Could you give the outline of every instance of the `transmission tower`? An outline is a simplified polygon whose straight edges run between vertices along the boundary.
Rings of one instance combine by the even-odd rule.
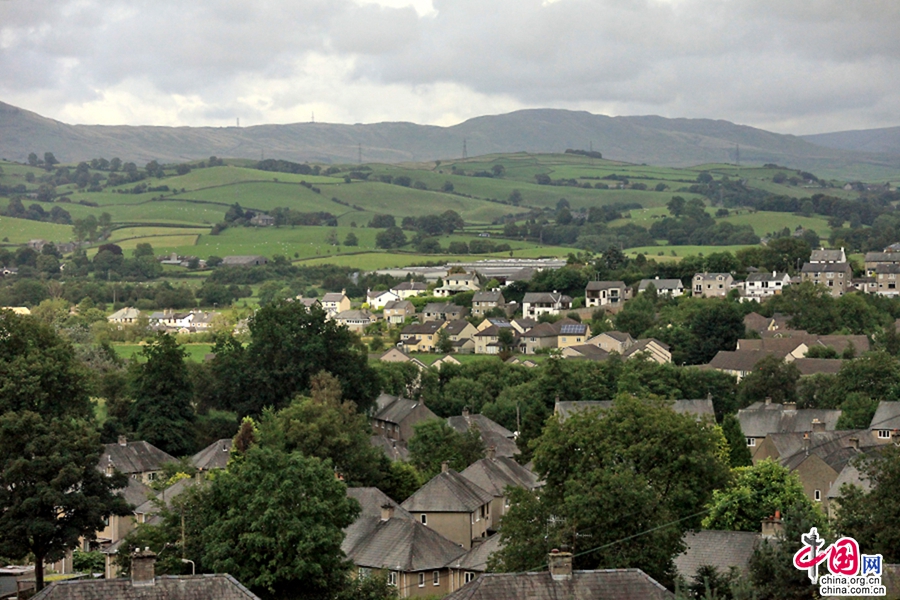
[[[358,163],[361,164],[362,162],[362,156],[361,143],[359,143],[358,146]]]
[[[467,141],[464,137],[463,146],[462,158],[467,160]]]

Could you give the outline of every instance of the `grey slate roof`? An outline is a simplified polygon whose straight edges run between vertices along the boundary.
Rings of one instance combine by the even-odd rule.
[[[404,327],[401,331],[401,335],[419,335],[424,334],[428,335],[432,334],[442,327],[443,322],[437,321],[431,321],[424,323],[412,323]]]
[[[843,249],[826,249],[822,248],[812,250],[810,258],[810,262],[835,262],[845,260],[845,253]]]
[[[751,273],[747,277],[747,282],[766,282],[783,281],[787,273],[782,273],[766,271],[766,272]]]
[[[154,515],[158,513],[160,503],[171,509],[173,500],[187,489],[197,483],[197,479],[189,478],[179,480],[174,484],[163,490],[154,494],[152,498],[146,499],[142,504],[138,505],[134,512],[137,514]]]
[[[485,448],[494,447],[497,456],[511,457],[518,454],[519,450],[514,440],[514,433],[485,416],[478,414],[464,414],[460,416],[454,416],[447,419],[448,425],[458,432],[465,433],[473,426],[477,427],[481,435]]]
[[[793,363],[798,369],[801,375],[826,374],[835,374],[839,372],[844,362],[842,359],[803,358],[794,360]]]
[[[870,491],[872,487],[871,481],[861,473],[856,465],[856,461],[851,460],[840,472],[838,476],[832,484],[827,496],[830,499],[839,497],[841,494],[841,487],[845,484],[854,485],[866,492]]]
[[[391,288],[392,290],[397,291],[426,291],[428,284],[423,282],[403,282],[398,284]]]
[[[487,573],[479,575],[475,580],[445,597],[445,600],[660,600],[675,599],[674,595],[639,569],[612,569],[589,571],[574,571],[570,580],[554,581],[549,572],[519,573]]]
[[[685,289],[680,279],[642,279],[639,284],[638,292],[644,292],[650,284],[653,284],[656,290],[666,292]]]
[[[523,303],[572,303],[572,298],[564,294],[549,292],[529,292],[524,295]]]
[[[457,569],[468,571],[483,572],[487,571],[487,564],[488,560],[493,553],[500,549],[501,545],[499,532],[483,540],[475,540],[470,550],[455,562],[450,563],[450,567]]]
[[[474,302],[502,302],[504,299],[501,292],[497,291],[481,291],[474,294],[472,300]]]
[[[725,351],[723,350],[718,352],[712,360],[708,363],[707,367],[713,369],[731,371],[742,371],[747,372],[752,371],[757,363],[768,355],[767,353],[755,350],[747,350]]]
[[[415,312],[415,308],[413,304],[408,300],[393,300],[386,303],[383,310],[399,310],[404,309],[410,312]]]
[[[416,401],[402,398],[396,398],[383,394],[376,400],[377,411],[373,418],[392,423],[399,424],[417,408],[421,403]],[[382,405],[382,399],[386,400]]]
[[[439,473],[400,505],[409,512],[472,512],[493,500],[493,495],[470,481],[454,470]]]
[[[600,361],[608,359],[610,353],[597,346],[590,344],[581,344],[583,345],[570,346],[566,349],[576,352],[581,355],[581,357],[592,360]]]
[[[457,335],[469,326],[470,324],[467,320],[463,319],[457,319],[448,322],[444,328],[448,335],[452,336]]]
[[[137,507],[147,501],[151,496],[155,496],[156,492],[151,488],[143,483],[138,479],[129,476],[127,486],[122,490],[116,490],[130,505]]]
[[[512,458],[496,457],[482,459],[467,467],[460,475],[471,481],[496,497],[502,497],[506,495],[505,489],[509,486],[532,490],[539,486],[538,477],[532,472],[517,463]]]
[[[868,263],[873,262],[885,262],[889,263],[900,262],[900,252],[867,252],[864,258],[864,262]]]
[[[356,565],[369,568],[387,568],[392,570],[410,572],[439,569],[463,555],[467,551],[428,527],[412,519],[393,518],[386,520],[376,517],[362,516],[344,531],[346,535],[341,547],[348,559]]]
[[[745,436],[759,438],[778,433],[808,432],[812,431],[812,420],[817,419],[825,424],[826,431],[834,431],[842,410],[814,409],[784,410],[783,405],[774,403],[768,405],[757,403],[747,408],[738,411],[738,419]]]
[[[322,302],[340,302],[344,298],[344,294],[342,293],[330,292],[332,293],[326,293],[322,298]]]
[[[70,580],[54,582],[32,598],[36,600],[230,600],[259,600],[258,596],[252,593],[231,576],[226,574],[186,576],[157,576],[153,585],[134,585],[128,578]]]
[[[652,342],[664,350],[668,351],[670,346],[654,338],[646,338],[637,340],[637,341],[623,353],[623,357],[627,358],[639,352],[646,351],[648,347]]]
[[[402,444],[383,435],[375,434],[370,437],[370,444],[379,449],[390,459],[394,461],[407,461],[409,457],[408,449]]]
[[[586,291],[599,291],[617,288],[625,288],[626,284],[622,281],[589,281],[586,287]]]
[[[389,504],[394,507],[393,519],[401,519],[414,520],[413,516],[405,510],[396,502],[379,489],[375,487],[355,487],[351,488],[347,488],[347,496],[356,499],[359,503],[362,509],[359,517],[374,517],[380,519],[382,506]]]
[[[233,440],[229,438],[218,440],[197,453],[191,458],[191,462],[198,470],[222,469],[226,468],[230,456]]]
[[[614,331],[609,331],[598,334],[598,336],[605,335],[621,343],[630,343],[634,341],[634,340],[630,334],[626,332],[617,331],[613,330]]]
[[[848,263],[805,263],[800,271],[803,273],[813,273],[822,272],[826,273],[831,272],[843,272],[847,273],[851,272],[851,268]]]
[[[887,430],[900,429],[900,402],[892,401],[880,401],[877,409],[870,425],[870,430]]]
[[[97,467],[105,471],[110,463],[119,471],[128,475],[156,471],[160,470],[163,463],[176,461],[174,457],[145,441],[131,441],[123,445],[119,443],[105,444],[103,453]]]
[[[700,567],[708,565],[715,567],[722,573],[727,573],[732,566],[737,567],[743,575],[748,572],[749,561],[761,536],[756,532],[703,530],[694,532],[686,532],[682,538],[686,548],[685,552],[675,557],[674,562],[678,573],[689,582],[693,579]]]
[[[572,415],[591,409],[601,411],[610,409],[613,405],[613,401],[561,401],[556,404],[556,412],[560,421],[564,421]],[[679,414],[688,414],[693,415],[699,419],[705,416],[709,416],[714,417],[714,410],[711,398],[699,400],[687,399],[670,401],[673,411]]]

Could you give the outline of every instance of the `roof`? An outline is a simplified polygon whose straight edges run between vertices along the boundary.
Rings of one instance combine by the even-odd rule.
[[[467,320],[463,319],[457,319],[448,322],[444,328],[448,335],[457,335],[470,326],[474,328]]]
[[[586,287],[586,291],[600,291],[609,289],[614,288],[625,288],[626,284],[622,281],[589,281]]]
[[[529,292],[524,295],[523,302],[531,304],[536,303],[572,303],[572,298],[566,295],[555,292]]]
[[[767,355],[770,354],[782,358],[793,352],[803,344],[809,345],[813,343],[812,339],[802,336],[792,336],[788,337],[771,338],[753,339],[740,339],[737,345],[738,351],[758,351]]]
[[[193,478],[185,478],[177,481],[177,482],[161,491],[154,494],[152,498],[147,498],[144,502],[136,507],[134,512],[138,514],[154,515],[158,513],[160,503],[170,508],[173,500],[187,489],[197,483],[197,480]]]
[[[474,293],[472,300],[474,302],[502,302],[504,299],[501,292],[497,291],[482,291]]]
[[[116,470],[126,474],[146,473],[160,470],[163,463],[177,461],[174,457],[145,441],[104,444],[104,450],[97,467],[104,471],[108,465],[112,464]]]
[[[226,468],[229,459],[232,446],[232,439],[226,438],[215,441],[211,444],[191,457],[191,462],[198,470],[222,469]]]
[[[892,401],[880,401],[869,428],[871,430],[900,429],[900,402]]]
[[[375,434],[369,437],[371,445],[379,449],[390,459],[394,461],[406,461],[409,456],[408,449],[402,444],[383,435]]]
[[[851,268],[848,263],[841,262],[837,263],[805,263],[801,270],[802,273],[821,272],[850,272]]]
[[[783,281],[790,278],[787,273],[769,272],[764,272],[752,273],[748,275],[746,281],[749,282],[770,282]],[[753,315],[757,313],[749,313]]]
[[[729,273],[714,273],[704,272],[702,273],[695,273],[694,278],[695,279],[699,278],[703,280],[711,280],[726,279],[733,276]]]
[[[485,572],[487,569],[487,564],[488,560],[493,553],[500,549],[501,545],[500,534],[497,533],[483,540],[474,540],[471,549],[454,563],[449,564],[452,568],[468,571]]]
[[[404,327],[401,331],[401,335],[405,335],[432,334],[439,330],[443,324],[442,322],[432,321],[424,323],[413,323]]]
[[[151,488],[143,483],[140,479],[129,477],[127,486],[120,492],[122,497],[132,506],[137,507],[141,505],[151,497],[156,495],[156,492]]]
[[[900,262],[900,252],[867,252],[865,255],[864,262],[868,263],[875,262],[887,262],[889,263]]]
[[[410,512],[465,512],[470,513],[493,500],[493,495],[472,482],[454,470],[450,469],[438,474],[407,499],[401,506]]]
[[[592,344],[583,344],[581,345],[570,346],[563,350],[564,354],[568,351],[570,353],[574,352],[581,356],[575,358],[587,358],[587,359],[600,361],[605,360],[609,357],[609,352],[599,347]]]
[[[393,300],[386,303],[384,307],[384,311],[391,310],[397,310],[404,309],[408,311],[411,310],[415,313],[415,307],[410,301],[406,300]]]
[[[326,293],[322,298],[322,302],[340,302],[345,297],[344,293],[330,292],[332,293]]]
[[[562,321],[556,324],[558,329],[559,335],[586,335],[588,331],[588,326],[585,324],[572,321],[562,322]]]
[[[632,356],[638,352],[647,351],[650,345],[654,344],[668,353],[670,347],[666,344],[654,338],[644,338],[636,341],[632,346],[625,350],[623,356],[627,358]]]
[[[871,481],[865,476],[860,471],[856,465],[856,461],[851,461],[843,467],[838,476],[832,484],[827,496],[829,498],[838,498],[841,494],[841,487],[845,484],[854,485],[866,492],[870,491],[872,487]]]
[[[379,517],[365,516],[361,517],[345,530],[345,538],[341,547],[349,560],[359,566],[378,569],[387,568],[392,570],[410,572],[440,569],[467,552],[461,547],[430,528],[413,519],[395,518],[383,520]]]
[[[825,424],[826,431],[834,431],[842,411],[838,410],[816,409],[785,410],[781,404],[771,404],[767,405],[757,403],[746,409],[739,410],[737,417],[745,436],[761,438],[771,434],[795,432],[811,432],[813,419],[817,419]]]
[[[679,279],[661,279],[657,278],[655,279],[642,279],[639,284],[639,292],[645,291],[650,284],[653,284],[656,290],[684,290],[683,282]]]
[[[540,323],[522,334],[523,337],[557,337],[558,335],[557,328],[552,323]]]
[[[110,315],[107,319],[111,321],[129,319],[135,319],[139,318],[141,314],[139,310],[135,308],[131,307],[126,307],[117,311]]]
[[[389,504],[394,507],[393,519],[403,519],[414,520],[413,516],[405,510],[396,502],[379,489],[375,487],[353,487],[347,489],[347,496],[353,498],[359,502],[361,509],[360,517],[372,517],[381,518],[381,508],[387,504]]]
[[[747,372],[752,371],[757,362],[769,355],[765,352],[754,350],[738,350],[734,351],[719,351],[707,366],[708,368],[727,371],[736,371]]]
[[[767,329],[768,325],[773,320],[769,317],[765,317],[755,312],[751,312],[745,316],[743,320],[746,328],[753,331],[761,331]]]
[[[686,547],[684,552],[673,559],[679,575],[690,581],[695,577],[699,568],[703,566],[713,566],[721,573],[728,573],[730,567],[737,567],[742,574],[747,574],[751,556],[761,537],[759,532],[702,530],[694,532],[686,532],[682,539]]]
[[[423,282],[419,282],[407,281],[408,282],[403,282],[392,287],[391,289],[395,291],[423,291],[427,290],[428,284]]]
[[[107,600],[111,598],[122,600],[257,600],[260,599],[228,574],[204,574],[187,576],[157,576],[152,585],[145,584],[135,586],[130,579],[123,578],[56,581],[31,598],[35,600]]]
[[[617,331],[613,330],[614,331],[609,331],[598,334],[594,339],[599,337],[605,335],[621,343],[629,343],[635,341],[630,334],[626,332]]]
[[[588,571],[574,571],[570,580],[554,581],[549,572],[517,573],[483,573],[473,581],[445,597],[445,600],[518,600],[524,598],[531,600],[622,600],[652,600],[675,599],[674,595],[639,569],[611,569]]]
[[[875,270],[875,274],[895,274],[900,273],[900,264],[896,263],[892,263],[888,264],[877,264]]]
[[[373,418],[392,423],[399,424],[407,418],[414,410],[420,406],[424,407],[423,403],[417,401],[401,398],[396,398],[383,394],[376,400],[378,409]],[[384,406],[380,401],[386,396],[393,399],[384,403]],[[437,418],[437,416],[425,407],[428,412],[432,418]]]
[[[345,310],[347,311],[342,311],[335,315],[335,320],[369,321],[372,321],[372,314],[365,310]]]
[[[839,359],[804,358],[794,360],[793,363],[798,369],[801,375],[826,374],[835,374],[839,372],[844,361]]]
[[[503,457],[481,459],[472,464],[463,471],[461,475],[481,488],[487,491],[496,497],[501,497],[506,495],[505,491],[508,486],[517,487],[529,490],[539,487],[538,478],[534,473],[526,469],[511,458]]]
[[[810,262],[842,262],[846,260],[844,249],[823,249],[815,249],[811,251]]]

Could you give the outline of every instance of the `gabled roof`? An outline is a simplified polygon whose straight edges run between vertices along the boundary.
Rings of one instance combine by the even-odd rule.
[[[873,262],[885,262],[889,263],[900,262],[900,252],[867,252],[864,258],[864,262],[868,263]]]
[[[844,249],[826,249],[822,248],[812,250],[810,258],[810,262],[842,262],[846,260]]]
[[[415,308],[413,304],[408,300],[393,300],[386,303],[383,310],[404,310],[415,312]]]
[[[414,410],[420,406],[425,406],[420,402],[402,398],[394,398],[393,401],[387,402],[383,407],[378,403],[378,409],[373,418],[379,420],[391,423],[398,424],[402,423]],[[437,418],[435,414],[425,407],[429,418]],[[387,395],[382,394],[378,400]]]
[[[800,271],[803,273],[826,272],[850,272],[851,268],[848,263],[841,262],[837,263],[805,263]]]
[[[444,537],[432,529],[412,519],[394,518],[383,520],[379,517],[363,516],[345,530],[346,536],[341,546],[348,559],[357,566],[380,569],[384,568],[397,571],[411,572],[440,569],[461,556],[466,552],[463,548]]]
[[[514,440],[514,433],[483,415],[477,414],[465,414],[461,416],[448,417],[447,423],[455,430],[461,433],[468,431],[473,426],[478,428],[485,448],[493,447],[497,456],[512,457],[520,452]]]
[[[448,335],[457,335],[463,331],[468,327],[473,327],[467,320],[463,319],[457,319],[448,322],[444,328]]]
[[[745,281],[750,282],[771,282],[784,281],[785,279],[790,280],[790,276],[786,273],[770,272],[766,272],[750,273]],[[756,314],[755,312],[750,314]]]
[[[539,486],[538,479],[536,475],[519,464],[511,458],[500,457],[484,458],[475,462],[464,470],[461,475],[496,497],[506,496],[506,488],[511,486],[531,490]]]
[[[651,283],[657,291],[684,290],[683,282],[679,279],[642,279],[639,284],[639,292],[644,292]]]
[[[413,516],[405,510],[396,502],[379,489],[375,487],[352,487],[347,489],[347,496],[353,498],[359,502],[361,509],[360,517],[370,517],[381,518],[381,508],[386,505],[390,505],[394,507],[393,518],[400,519],[414,520]]]
[[[709,280],[714,281],[721,279],[726,279],[733,276],[729,273],[714,273],[704,272],[702,273],[697,273],[694,275],[694,279],[701,279],[705,281]]]
[[[751,350],[738,350],[734,351],[719,351],[706,367],[719,370],[748,372],[752,371],[757,363],[769,354],[761,351]]]
[[[685,580],[690,581],[695,577],[699,568],[703,566],[714,566],[721,573],[728,573],[731,566],[736,567],[743,575],[748,572],[750,558],[761,537],[759,532],[703,530],[694,532],[686,532],[682,539],[686,547],[684,552],[673,559],[678,572]]]
[[[565,355],[569,355],[573,358],[585,358],[590,360],[601,361],[608,359],[610,353],[598,346],[590,344],[583,344],[581,345],[570,346],[562,350]],[[580,356],[571,356],[571,354],[576,354]]]
[[[404,461],[408,460],[409,454],[408,449],[402,444],[383,435],[375,434],[369,437],[371,445],[381,450],[391,461]]]
[[[811,432],[813,419],[817,419],[825,424],[826,431],[834,431],[842,411],[838,410],[816,409],[785,410],[781,404],[771,404],[767,405],[758,403],[747,408],[739,410],[737,417],[745,436],[761,438],[771,434],[786,433],[798,433]]]
[[[531,304],[536,303],[561,303],[563,304],[572,302],[572,298],[566,295],[555,292],[529,292],[524,295],[523,302]]]
[[[798,369],[801,375],[826,374],[835,374],[839,372],[844,361],[839,359],[804,358],[794,360],[793,363]]]
[[[655,345],[668,353],[670,347],[666,344],[654,338],[644,338],[636,341],[636,343],[624,351],[623,356],[627,358],[632,356],[639,352],[647,351],[651,345]]]
[[[342,311],[334,316],[335,320],[371,321],[373,316],[373,315],[365,310],[348,310]]]
[[[450,469],[438,474],[417,491],[400,506],[411,512],[458,512],[470,513],[493,500],[493,495],[470,481],[454,470]]]
[[[465,555],[448,565],[452,568],[466,571],[485,572],[487,569],[487,562],[491,555],[500,549],[501,545],[500,534],[497,533],[483,540],[474,540],[471,548]]]
[[[392,290],[367,290],[367,298],[371,299],[375,299],[381,296],[386,295],[397,296]]]
[[[533,337],[537,338],[554,337],[554,338],[558,336],[558,332],[554,324],[548,323],[539,323],[539,324],[522,334],[523,337]]]
[[[390,288],[395,291],[426,291],[429,284],[422,282],[403,282]]]
[[[518,331],[511,327],[507,326],[496,325],[492,325],[479,332],[473,334],[473,337],[497,337],[502,329],[506,329],[510,330],[513,334],[514,338],[518,338],[520,335]]]
[[[115,312],[106,318],[110,321],[130,319],[135,319],[139,318],[141,314],[139,310],[135,308],[131,307],[125,307]]]
[[[423,335],[421,334],[429,335],[434,333],[442,327],[443,323],[436,321],[431,321],[424,323],[413,323],[406,326],[400,331],[402,335],[410,334],[411,335]]]
[[[103,453],[97,467],[105,471],[108,465],[112,464],[116,470],[126,474],[133,474],[159,471],[164,463],[176,461],[174,457],[145,441],[105,444]]]
[[[592,339],[594,340],[604,335],[609,337],[618,342],[623,343],[630,343],[634,341],[634,340],[630,334],[626,332],[617,331],[613,330],[600,333]]]
[[[880,401],[874,416],[873,417],[869,429],[872,430],[887,430],[900,429],[900,402],[892,401]]]
[[[765,317],[755,312],[751,312],[746,315],[743,320],[745,327],[749,330],[760,332],[767,329],[768,325],[773,320],[769,317]]]
[[[622,281],[589,281],[586,287],[586,291],[599,291],[611,289],[616,288],[625,288],[626,284]]]
[[[851,460],[840,472],[838,476],[832,484],[827,496],[829,499],[841,496],[841,488],[844,484],[855,485],[865,492],[871,491],[872,486],[871,481],[863,474],[860,471],[856,465],[856,461]]]
[[[194,455],[191,459],[191,462],[198,470],[222,469],[226,468],[229,459],[233,441],[229,438],[225,438],[214,442]]]
[[[737,346],[739,351],[758,351],[768,355],[773,355],[779,358],[783,358],[804,344],[808,346],[813,342],[809,338],[798,336],[791,337],[754,339],[740,339]]]
[[[639,569],[611,569],[588,571],[573,571],[571,579],[555,581],[548,571],[523,573],[483,573],[473,581],[447,596],[445,600],[560,600],[669,600],[675,598],[674,594]]]
[[[258,596],[252,593],[229,574],[202,574],[179,576],[156,576],[153,585],[134,585],[131,580],[126,578],[68,580],[51,582],[44,590],[33,596],[33,600],[108,600],[113,598],[117,600],[193,600],[204,599],[229,600],[260,600]]]
[[[146,502],[149,498],[155,496],[156,492],[151,488],[143,483],[139,478],[129,477],[127,486],[122,490],[116,491],[125,499],[127,503],[135,507],[139,506]]]
[[[322,302],[341,302],[346,296],[342,293],[331,292],[333,293],[326,293],[322,298]]]
[[[144,502],[136,507],[134,511],[137,514],[154,515],[159,512],[159,503],[171,509],[173,500],[186,490],[196,484],[197,480],[193,478],[187,478],[179,480],[174,484],[154,494],[149,498],[145,498]]]
[[[423,313],[454,313],[459,312],[463,308],[452,303],[427,303],[423,310]]]
[[[474,294],[472,300],[474,302],[502,302],[504,299],[502,293],[498,291],[481,291]]]

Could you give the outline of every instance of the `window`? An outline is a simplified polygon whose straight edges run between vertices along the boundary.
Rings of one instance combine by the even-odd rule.
[[[423,513],[420,518],[421,522],[423,525],[427,525],[427,515]]]
[[[438,571],[433,571],[433,585],[436,586],[440,585],[440,572]]]
[[[746,437],[747,446],[750,447],[755,447],[756,443],[756,439],[748,437],[747,439]]]
[[[425,574],[421,571],[418,575],[418,587],[424,587],[425,585]]]
[[[814,491],[814,497],[815,501],[820,502],[821,500],[821,491],[817,489],[815,490]]]
[[[370,576],[371,573],[371,569],[364,567],[360,567],[358,570],[358,575],[359,579],[364,579]]]
[[[465,572],[464,577],[464,583],[468,583],[474,580],[476,576],[477,575],[473,572]]]
[[[878,438],[881,439],[890,439],[891,437],[891,431],[889,430],[878,430]]]
[[[391,571],[388,575],[388,585],[395,586],[396,588],[397,584],[397,572]]]

